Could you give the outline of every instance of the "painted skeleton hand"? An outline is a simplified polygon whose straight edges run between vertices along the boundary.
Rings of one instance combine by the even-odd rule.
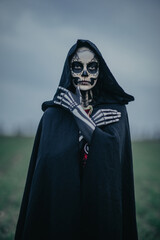
[[[59,87],[60,93],[57,97],[57,98],[54,102],[54,103],[62,106],[70,111],[74,116],[79,129],[84,137],[88,143],[90,143],[93,132],[95,129],[96,125],[92,120],[86,113],[81,105],[81,94],[79,88],[76,89],[76,94],[74,94],[68,90],[62,87]]]
[[[108,109],[101,109],[96,112],[91,118],[86,113],[81,105],[81,94],[79,88],[76,89],[76,94],[74,94],[68,90],[62,87],[59,87],[60,93],[57,97],[57,100],[54,101],[54,103],[62,106],[70,111],[74,116],[80,131],[79,141],[81,141],[83,137],[85,138],[88,143],[90,143],[92,137],[93,131],[94,131],[96,126],[106,125],[119,121],[120,116],[121,118],[121,113],[116,110]]]
[[[102,109],[98,110],[93,116],[91,116],[92,121],[96,124],[94,125],[98,126],[106,125],[116,122],[118,122],[120,117],[121,117],[121,113],[116,110],[110,109]],[[83,138],[83,135],[80,131],[79,136],[79,140],[80,142]]]
[[[54,101],[54,103],[60,105],[69,110],[72,112],[73,112],[76,107],[77,109],[77,106],[81,104],[81,95],[79,89],[76,89],[76,94],[74,94],[65,88],[64,88],[60,86],[58,88],[60,91],[59,95],[57,96],[57,100]]]
[[[91,118],[96,125],[97,126],[107,125],[115,122],[119,121],[120,116],[121,118],[121,113],[116,110],[110,109],[101,109],[97,111]]]

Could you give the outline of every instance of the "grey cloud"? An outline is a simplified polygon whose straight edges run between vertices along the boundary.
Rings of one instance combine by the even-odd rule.
[[[0,76],[1,88],[0,103],[3,110],[3,116],[0,117],[0,122],[6,123],[6,128],[10,126],[14,127],[16,123],[23,125],[23,122],[29,121],[36,121],[40,115],[40,106],[43,101],[52,98],[59,82],[65,58],[69,49],[78,38],[82,38],[89,39],[95,43],[102,53],[109,67],[122,87],[128,92],[136,96],[136,101],[129,106],[129,110],[131,118],[131,124],[134,128],[151,129],[159,127],[157,121],[160,117],[159,111],[153,114],[148,114],[148,108],[158,109],[160,99],[159,94],[160,81],[159,80],[160,71],[159,67],[160,57],[159,51],[160,34],[158,25],[160,16],[160,5],[159,1],[129,1],[125,0],[121,1],[87,1],[82,0],[78,6],[76,1],[71,0],[67,1],[28,1],[24,2],[20,1],[8,1],[0,1],[0,27],[1,31],[0,42]],[[14,112],[10,102],[14,98]],[[6,119],[12,119],[12,123]],[[25,106],[26,112],[22,107]],[[28,100],[27,94],[30,96]]]

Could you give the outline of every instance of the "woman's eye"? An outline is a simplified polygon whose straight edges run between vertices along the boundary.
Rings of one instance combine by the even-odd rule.
[[[80,66],[76,66],[73,68],[77,69],[81,69],[81,67]]]
[[[91,70],[95,70],[97,68],[93,66],[88,68]]]
[[[97,62],[92,62],[88,64],[87,68],[89,72],[93,74],[97,72],[98,68],[98,66]]]
[[[76,73],[80,73],[82,71],[83,67],[82,63],[78,62],[73,62],[72,65],[72,71]]]

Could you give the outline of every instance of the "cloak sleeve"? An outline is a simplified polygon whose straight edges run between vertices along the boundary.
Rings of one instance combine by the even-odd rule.
[[[39,124],[34,142],[33,148],[30,161],[27,177],[25,188],[21,205],[20,212],[17,224],[16,234],[15,236],[15,240],[17,239],[21,239],[22,237],[25,221],[26,217],[27,209],[29,198],[32,181],[33,176],[36,164],[37,157],[40,140],[41,136],[42,124],[42,119],[41,119]]]

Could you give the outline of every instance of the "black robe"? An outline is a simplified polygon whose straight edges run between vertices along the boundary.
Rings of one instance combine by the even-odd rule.
[[[78,240],[138,240],[136,224],[132,158],[128,119],[125,105],[134,98],[126,93],[118,84],[109,70],[100,53],[94,44],[89,41],[83,40],[78,40],[76,44],[72,47],[68,54],[60,82],[60,86],[67,88],[72,91],[74,91],[71,81],[70,71],[69,66],[70,60],[78,47],[85,46],[90,48],[95,53],[99,60],[100,64],[100,75],[96,86],[93,90],[94,96],[93,109],[93,115],[98,109],[105,108],[116,109],[122,114],[119,122],[105,126],[100,127],[96,127],[91,140],[89,153],[86,165],[83,171],[83,179],[80,178],[80,170],[79,130],[72,114],[62,107],[56,105],[51,101],[45,102],[42,106],[44,112],[37,131],[32,154],[22,203],[16,231],[15,240]]]

